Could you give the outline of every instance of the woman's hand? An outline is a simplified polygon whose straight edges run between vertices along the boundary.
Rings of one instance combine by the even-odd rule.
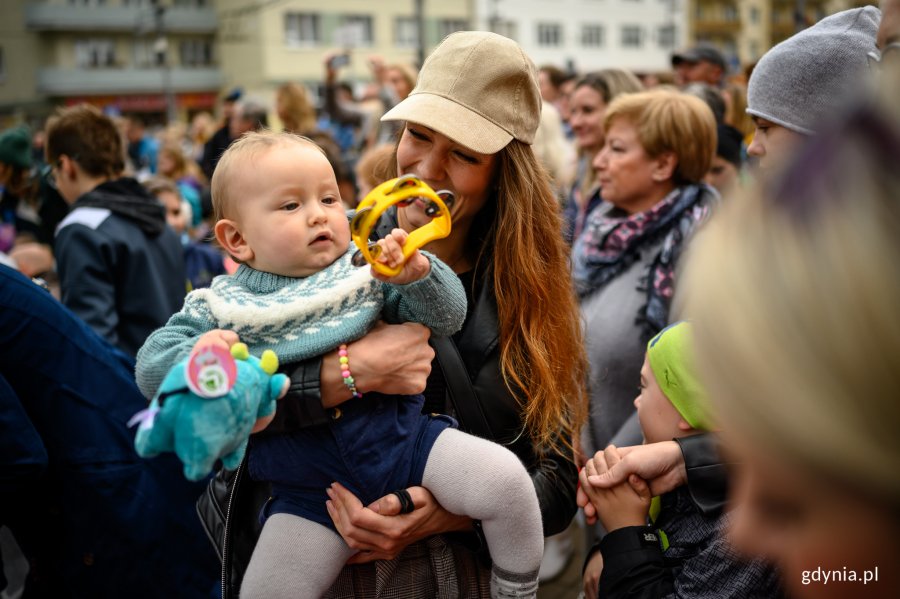
[[[408,323],[389,325],[379,322],[365,336],[349,345],[349,363],[357,388],[362,392],[376,391],[388,395],[413,395],[424,392],[435,351],[428,345],[430,330],[422,324]],[[350,398],[350,393],[343,381],[336,350],[324,356],[320,376],[320,386],[324,408],[335,407]]]
[[[330,499],[326,503],[327,510],[339,532],[350,548],[360,551],[349,560],[348,564],[364,563],[380,559],[393,559],[407,546],[417,541],[439,533],[472,529],[471,518],[452,514],[441,507],[427,489],[418,486],[407,489],[415,507],[411,513],[400,514],[400,500],[392,493],[364,507],[357,497],[337,482],[326,491]]]

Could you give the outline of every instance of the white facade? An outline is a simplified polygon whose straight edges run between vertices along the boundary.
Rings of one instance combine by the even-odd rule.
[[[600,68],[619,67],[640,73],[669,70],[671,53],[685,44],[687,23],[686,0],[475,0],[476,27],[496,31],[517,40],[538,65],[551,64],[583,73]]]

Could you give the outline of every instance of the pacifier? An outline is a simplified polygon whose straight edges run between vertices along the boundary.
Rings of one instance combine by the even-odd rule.
[[[395,276],[401,271],[402,265],[394,268],[377,261],[382,249],[377,243],[369,241],[369,235],[378,222],[381,215],[393,205],[407,206],[420,199],[425,202],[425,213],[432,218],[431,222],[411,232],[402,248],[404,263],[416,251],[431,241],[447,237],[451,229],[451,221],[449,209],[455,199],[452,192],[444,190],[436,192],[417,177],[413,175],[405,175],[380,184],[367,194],[358,206],[357,211],[350,224],[351,236],[358,249],[351,259],[353,265],[362,266],[368,263],[378,272],[387,276]]]

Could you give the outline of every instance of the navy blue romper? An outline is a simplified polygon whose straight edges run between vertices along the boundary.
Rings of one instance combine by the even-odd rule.
[[[423,415],[424,395],[389,396],[371,391],[360,398],[352,399],[331,410],[332,420],[329,424],[309,428],[288,434],[252,437],[249,455],[249,469],[252,479],[272,482],[272,496],[264,506],[260,517],[262,522],[274,513],[288,513],[319,523],[337,531],[324,505],[328,498],[325,490],[335,481],[340,483],[367,505],[393,491],[421,484],[427,459],[438,435],[448,427],[457,428],[456,420],[447,415]]]

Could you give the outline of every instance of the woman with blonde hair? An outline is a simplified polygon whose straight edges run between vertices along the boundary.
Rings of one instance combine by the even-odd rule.
[[[175,182],[183,199],[188,202],[191,208],[191,222],[187,225],[192,228],[199,225],[202,219],[202,205],[201,196],[206,180],[198,164],[193,160],[185,155],[182,145],[177,141],[168,141],[160,148],[158,159],[158,174]]]
[[[459,32],[448,36],[426,61],[414,91],[383,118],[406,123],[396,146],[393,175],[415,175],[434,188],[453,192],[451,235],[424,246],[457,272],[467,292],[469,310],[462,331],[450,338],[432,339],[433,351],[422,328],[412,324],[379,327],[349,347],[355,384],[362,393],[425,393],[427,411],[453,414],[463,430],[505,445],[522,460],[536,488],[545,537],[565,530],[574,515],[577,475],[572,446],[583,421],[586,367],[577,304],[567,276],[567,249],[561,237],[557,204],[548,181],[530,146],[538,125],[541,104],[536,67],[516,42],[490,32]],[[423,487],[406,488],[365,506],[345,488],[335,483],[329,489],[329,515],[348,544],[358,551],[326,597],[433,597],[443,588],[455,596],[488,597],[491,568],[480,548],[479,524],[466,515],[450,513]],[[337,353],[289,368],[296,389],[280,402],[271,431],[282,432],[340,417],[339,405],[351,397],[341,378]],[[231,513],[224,540],[225,599],[237,588],[256,536],[258,506],[247,500],[248,490],[237,489],[220,513]],[[409,232],[430,222],[422,201],[386,212],[378,234],[398,226]],[[516,497],[496,497],[497,502],[517,501]],[[210,506],[210,522],[221,523]]]
[[[306,89],[298,83],[291,82],[280,85],[276,92],[276,111],[285,131],[307,136],[316,129],[316,111],[308,96]]]
[[[614,440],[618,446],[641,442],[637,425],[619,431],[634,413],[634,381],[639,380],[646,342],[669,323],[670,307],[677,287],[676,270],[682,252],[717,200],[719,194],[702,182],[716,151],[716,126],[711,110],[701,99],[675,91],[657,90],[620,96],[605,110],[605,144],[594,160],[605,203],[592,212],[585,229],[573,248],[573,277],[580,296],[590,363],[590,414],[588,432],[584,439],[589,456]]]
[[[601,203],[601,192],[592,163],[604,144],[604,114],[609,103],[621,94],[643,91],[643,86],[633,73],[619,69],[604,69],[584,76],[576,82],[569,100],[570,115],[569,122],[575,137],[575,144],[579,156],[574,180],[564,206],[564,235],[570,244],[580,235],[589,214]]]
[[[696,322],[698,359],[723,426],[723,439],[731,457],[742,464],[731,481],[731,501],[739,506],[729,533],[735,547],[748,554],[765,556],[777,564],[790,591],[798,597],[845,597],[851,588],[859,588],[868,597],[896,597],[900,554],[896,541],[900,528],[900,403],[896,400],[900,382],[900,278],[895,275],[900,256],[900,161],[900,125],[867,110],[858,112],[805,147],[777,187],[729,204],[695,249],[688,272],[688,307]]]

